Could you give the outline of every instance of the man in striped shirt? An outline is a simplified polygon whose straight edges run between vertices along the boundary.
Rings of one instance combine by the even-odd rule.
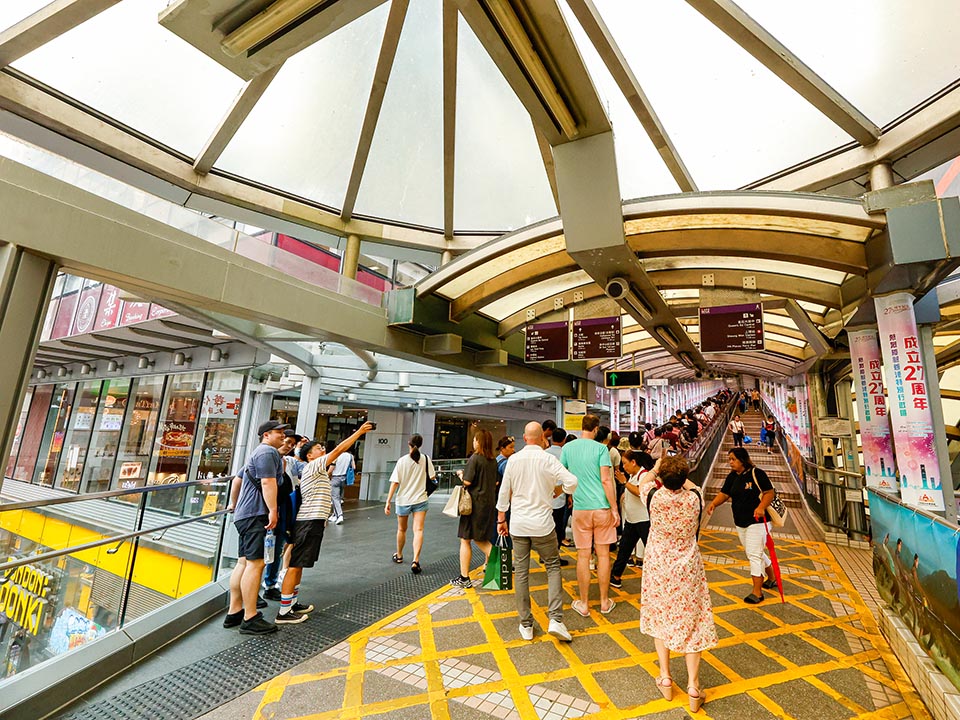
[[[288,569],[284,577],[281,592],[281,606],[276,620],[277,624],[296,624],[308,619],[307,613],[313,610],[313,605],[298,603],[299,586],[303,568],[313,567],[318,559],[326,523],[331,511],[332,501],[330,478],[328,471],[339,456],[350,448],[365,434],[376,427],[368,422],[328,453],[323,454],[323,446],[316,442],[310,442],[301,447],[301,459],[308,461],[301,471],[300,482],[301,503],[296,515],[293,536],[293,548]]]

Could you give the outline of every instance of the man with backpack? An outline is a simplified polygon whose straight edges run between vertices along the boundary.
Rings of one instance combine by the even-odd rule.
[[[242,634],[262,635],[277,631],[276,625],[265,620],[257,609],[258,593],[264,568],[264,546],[268,530],[272,531],[278,524],[278,483],[283,474],[283,467],[279,449],[285,442],[284,430],[289,426],[270,419],[257,427],[261,442],[251,454],[241,473],[233,479],[231,490],[229,509],[234,511],[234,523],[239,534],[239,558],[230,578],[230,605],[222,626],[226,628],[239,627]]]

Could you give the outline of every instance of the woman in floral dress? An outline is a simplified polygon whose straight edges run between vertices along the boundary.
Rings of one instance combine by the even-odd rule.
[[[672,699],[673,683],[669,673],[670,651],[684,653],[688,674],[688,698],[691,712],[698,712],[704,701],[704,693],[700,686],[699,671],[701,652],[717,645],[717,638],[709,592],[697,539],[702,506],[699,489],[687,479],[689,468],[684,457],[664,457],[641,481],[640,495],[648,505],[651,525],[642,578],[642,597],[640,630],[655,639],[660,668],[657,686],[666,700]],[[657,475],[663,486],[648,497],[657,487]]]

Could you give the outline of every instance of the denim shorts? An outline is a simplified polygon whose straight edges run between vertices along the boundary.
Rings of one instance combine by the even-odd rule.
[[[426,512],[429,504],[427,500],[426,501],[412,505],[396,505],[396,512],[397,516],[407,516],[413,513],[420,512]]]

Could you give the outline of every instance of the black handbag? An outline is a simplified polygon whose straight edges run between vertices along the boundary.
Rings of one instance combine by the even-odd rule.
[[[430,459],[426,456],[424,456],[426,461],[425,464],[425,490],[428,497],[434,493],[439,488],[439,482],[436,476],[432,477],[429,475]]]

